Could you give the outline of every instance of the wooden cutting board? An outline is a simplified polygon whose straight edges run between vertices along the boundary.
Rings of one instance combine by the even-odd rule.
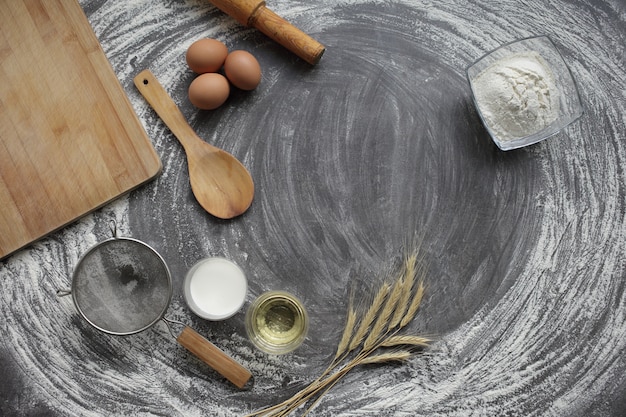
[[[0,0],[0,259],[88,213],[156,176],[161,170],[161,162],[135,113],[77,0]]]

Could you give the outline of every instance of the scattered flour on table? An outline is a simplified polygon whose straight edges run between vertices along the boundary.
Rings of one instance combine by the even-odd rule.
[[[548,65],[537,52],[532,51],[512,55],[501,59],[495,62],[480,73],[473,82],[476,101],[486,123],[493,133],[502,140],[509,141],[533,134],[541,130],[557,119],[559,108],[559,93],[554,76]]]

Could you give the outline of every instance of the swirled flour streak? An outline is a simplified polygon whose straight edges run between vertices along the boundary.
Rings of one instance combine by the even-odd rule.
[[[408,364],[356,369],[315,407],[310,416],[618,416],[626,412],[626,284],[623,255],[626,251],[626,172],[624,32],[624,5],[618,0],[587,2],[579,0],[504,2],[453,0],[447,1],[273,0],[270,8],[328,46],[320,63],[312,69],[257,32],[242,27],[205,1],[80,1],[136,111],[162,159],[165,172],[157,180],[0,263],[1,367],[4,374],[0,406],[1,415],[100,416],[233,416],[281,401],[319,375],[332,356],[343,326],[350,280],[364,285],[385,272],[407,242],[419,235],[430,269],[427,295],[414,330],[436,336],[432,348]],[[109,221],[115,219],[121,234],[143,240],[163,255],[173,275],[174,294],[167,316],[189,324],[252,371],[256,384],[248,391],[237,391],[181,348],[164,327],[121,338],[100,334],[79,318],[69,297],[58,298],[55,291],[69,287],[76,260],[92,245],[110,236]],[[504,155],[489,141],[472,104],[464,68],[500,44],[547,32],[560,49],[580,87],[586,113],[578,122],[548,141]],[[202,321],[186,308],[182,293],[182,277],[197,260],[207,256],[225,256],[241,266],[249,280],[248,303],[268,289],[285,289],[299,295],[310,313],[309,337],[293,354],[273,357],[260,352],[247,341],[241,313],[219,324]],[[132,77],[150,67],[202,139],[237,156],[251,172],[257,189],[251,210],[233,222],[217,222],[197,206],[191,193],[183,150],[134,88]],[[187,88],[194,75],[187,71],[183,53],[192,42],[202,36],[216,37],[232,48],[247,49],[259,59],[265,77],[252,95],[233,94],[221,109],[208,113],[196,111],[186,100]]]

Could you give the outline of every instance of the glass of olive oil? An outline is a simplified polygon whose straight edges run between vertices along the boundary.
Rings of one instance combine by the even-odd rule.
[[[290,352],[300,346],[306,336],[308,329],[308,316],[302,302],[292,294],[282,291],[270,291],[259,296],[248,309],[245,322],[248,335],[253,344],[266,353],[275,354],[282,354]]]

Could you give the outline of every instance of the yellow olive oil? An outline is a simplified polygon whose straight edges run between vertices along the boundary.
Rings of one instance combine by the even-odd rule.
[[[249,308],[246,319],[246,328],[251,341],[259,348],[268,353],[278,354],[290,352],[299,346],[305,338],[308,328],[308,316],[300,300],[288,293],[280,291],[273,291],[261,295]]]

